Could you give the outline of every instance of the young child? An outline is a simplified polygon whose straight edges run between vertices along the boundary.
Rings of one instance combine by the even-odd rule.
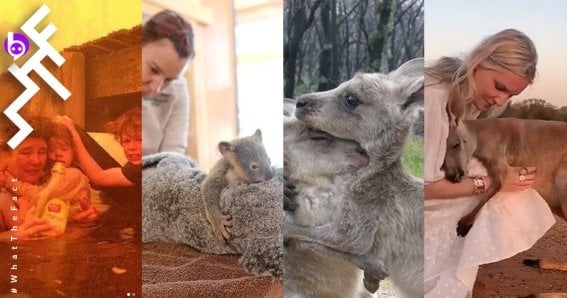
[[[60,162],[67,168],[72,167],[74,163],[74,159],[73,142],[71,133],[68,128],[63,125],[59,123],[53,122],[52,133],[48,141],[48,146],[49,150],[48,152],[49,164],[52,166],[56,162]]]
[[[50,137],[48,139],[48,169],[53,169],[56,163],[59,163],[67,169],[74,168],[74,160],[73,141],[71,133],[67,127],[59,123],[52,122],[52,124]],[[98,211],[91,205],[90,188],[87,187],[79,192],[77,196],[70,198],[69,202],[71,219],[76,220],[95,220],[98,216]],[[88,178],[83,175],[74,175],[74,177],[81,176],[79,180],[88,182]]]
[[[71,132],[74,150],[79,164],[88,177],[92,184],[99,186],[132,186],[141,187],[141,170],[142,148],[142,115],[141,108],[135,108],[130,110],[108,125],[109,130],[121,144],[128,162],[122,167],[118,167],[106,169],[102,169],[92,157],[82,142],[73,122],[69,117],[63,116],[57,116],[55,121],[66,126]]]
[[[141,185],[141,171],[142,149],[142,114],[140,108],[135,108],[128,111],[114,121],[107,124],[107,131],[114,135],[115,139],[121,144],[125,155],[128,161],[122,168],[122,173],[133,185]]]

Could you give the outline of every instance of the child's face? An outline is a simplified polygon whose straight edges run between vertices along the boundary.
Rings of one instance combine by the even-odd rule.
[[[65,167],[70,167],[72,164],[74,153],[70,144],[62,139],[60,138],[53,138],[53,137],[49,139],[49,149],[48,156],[50,160],[63,163]]]
[[[125,155],[129,162],[135,165],[141,164],[142,154],[142,139],[141,135],[137,134],[133,134],[123,133],[121,137],[121,144],[123,148]]]

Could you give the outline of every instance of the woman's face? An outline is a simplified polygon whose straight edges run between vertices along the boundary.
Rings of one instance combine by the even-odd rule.
[[[478,65],[473,72],[473,78],[476,88],[476,93],[473,99],[473,103],[477,108],[478,110],[483,111],[494,105],[502,106],[510,97],[520,94],[529,84],[529,80],[509,70],[501,68],[495,69],[487,68],[482,65]]]
[[[8,165],[8,171],[17,179],[21,181],[37,185],[44,174],[44,169],[46,164],[48,149],[46,140],[41,138],[28,137],[15,149],[11,153]]]
[[[124,133],[121,137],[121,144],[123,148],[124,153],[128,161],[133,164],[137,165],[141,164],[142,156],[142,138],[140,134],[135,135]]]
[[[188,60],[187,58],[181,58],[176,51],[172,42],[166,38],[165,38],[147,43],[142,47],[142,96],[155,95],[168,86],[173,80],[177,78],[185,71]]]
[[[65,167],[71,167],[74,155],[73,149],[69,143],[62,139],[53,137],[49,139],[49,149],[48,156],[50,160],[63,163]]]

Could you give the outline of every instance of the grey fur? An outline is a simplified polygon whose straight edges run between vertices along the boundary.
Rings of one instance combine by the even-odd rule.
[[[220,209],[220,200],[221,192],[230,185],[239,182],[254,183],[267,181],[272,178],[272,172],[270,166],[270,160],[262,143],[261,130],[256,130],[255,134],[249,136],[236,139],[230,142],[220,142],[218,146],[220,152],[223,156],[213,167],[201,185],[201,198],[208,222],[212,225],[213,231],[217,239],[221,242],[225,242],[225,238],[229,237],[227,228],[231,223],[225,219]]]
[[[221,193],[220,203],[221,211],[226,214],[231,214],[233,223],[232,238],[228,244],[222,245],[215,238],[211,226],[207,221],[200,197],[200,185],[207,175],[197,168],[197,163],[184,155],[173,153],[160,153],[143,158],[142,209],[143,228],[142,233],[142,242],[164,241],[189,245],[204,253],[219,254],[241,254],[240,263],[250,274],[270,274],[279,278],[283,275],[282,262],[283,258],[281,228],[282,217],[281,204],[282,174],[281,170],[275,170],[275,175],[270,181],[253,184],[239,183],[232,184]]]
[[[423,297],[423,182],[406,172],[400,160],[404,146],[423,100],[423,59],[413,59],[389,74],[358,74],[352,79],[329,91],[310,94],[300,97],[297,105],[296,116],[312,127],[322,130],[340,138],[350,139],[360,143],[370,157],[370,164],[357,172],[357,179],[352,184],[345,184],[340,192],[342,196],[339,218],[327,224],[307,228],[284,221],[284,236],[313,242],[303,245],[319,254],[346,260],[365,270],[365,286],[371,290],[377,289],[377,281],[384,277],[385,267],[394,284],[401,290],[403,295],[413,297]],[[356,102],[357,106],[350,106],[347,102]]]
[[[297,208],[292,212],[286,212],[287,219],[299,225],[306,226],[315,226],[331,222],[337,215],[340,196],[335,195],[335,180],[353,178],[349,174],[368,164],[368,158],[360,152],[361,148],[357,143],[339,139],[322,132],[318,132],[308,128],[305,123],[292,116],[296,101],[286,100],[284,105],[284,127],[284,164],[286,178],[295,185],[297,193],[295,197]],[[289,239],[284,247],[284,297],[366,297],[371,295],[362,287],[362,271],[351,264],[341,260],[318,255],[309,250],[300,249],[299,240]]]

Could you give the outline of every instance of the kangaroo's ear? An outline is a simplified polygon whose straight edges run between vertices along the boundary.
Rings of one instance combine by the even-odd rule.
[[[406,62],[396,69],[388,74],[389,77],[399,80],[403,80],[408,78],[412,78],[423,77],[424,73],[424,60],[421,56],[420,58],[416,58]]]
[[[463,104],[461,100],[455,99],[451,99],[451,96],[449,96],[449,101],[446,108],[447,114],[448,114],[449,122],[450,127],[457,127],[459,123],[462,119],[464,114],[465,105]]]
[[[424,95],[424,77],[420,76],[413,80],[409,80],[403,83],[402,95],[404,100],[402,104],[401,103],[402,110],[406,111],[411,110],[417,110],[417,108],[423,107]]]
[[[235,146],[232,144],[228,142],[220,142],[218,145],[219,150],[222,155],[224,156],[227,154],[235,151]]]

